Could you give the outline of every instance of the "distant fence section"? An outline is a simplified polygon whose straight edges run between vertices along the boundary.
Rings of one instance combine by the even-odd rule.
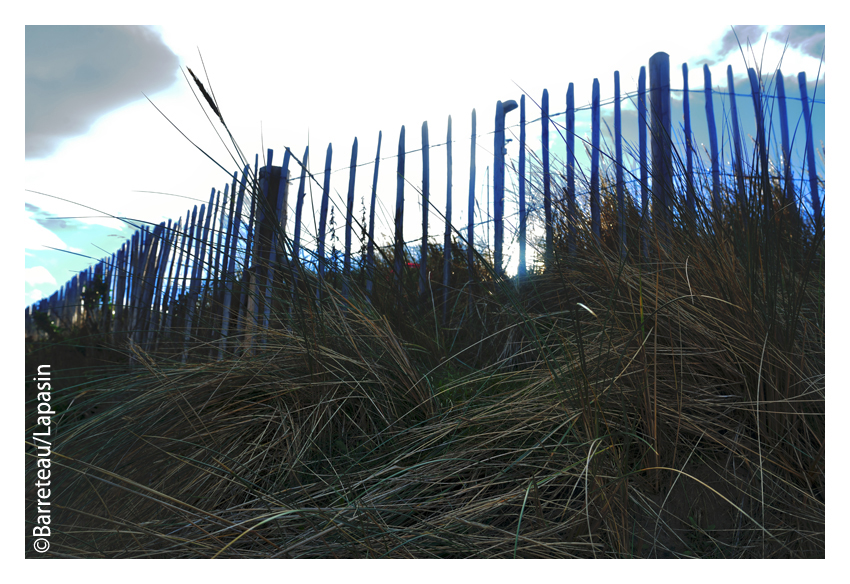
[[[382,247],[375,240],[375,214],[382,135],[377,141],[367,226],[354,216],[354,185],[357,178],[358,143],[355,138],[351,150],[341,266],[326,253],[332,145],[325,151],[324,174],[315,176],[308,171],[309,148],[299,157],[287,148],[278,167],[270,148],[263,168],[246,164],[222,190],[212,189],[207,203],[189,210],[184,218],[139,228],[117,251],[74,276],[56,292],[26,308],[26,338],[43,340],[79,327],[108,335],[114,343],[154,350],[167,346],[186,357],[190,346],[220,359],[252,329],[269,327],[280,300],[273,290],[297,286],[299,278],[317,278],[319,296],[330,292],[323,282],[332,270],[340,277],[340,294],[349,297],[355,260],[364,295],[369,298],[375,287],[376,253],[384,251],[398,287],[405,271],[419,267],[418,294],[424,295],[433,278],[443,283],[443,323],[446,319],[452,245],[465,249],[470,275],[482,255],[474,250],[477,225],[472,214],[482,198],[476,195],[476,111],[472,111],[467,226],[452,225],[452,120],[449,116],[446,140],[447,197],[442,230],[443,274],[428,275],[428,255],[434,234],[429,232],[431,148],[427,121],[421,127],[422,176],[421,181],[422,224],[418,258],[404,235],[405,184],[411,182],[405,171],[405,127],[401,128],[398,145],[394,241]],[[803,115],[789,129],[784,78],[779,70],[771,80],[769,92],[753,69],[748,69],[751,95],[735,95],[731,65],[726,71],[728,110],[715,113],[711,71],[704,65],[704,89],[689,89],[687,64],[683,64],[684,148],[674,148],[669,56],[660,52],[650,58],[647,70],[641,66],[637,90],[623,95],[618,71],[614,73],[614,148],[606,154],[599,145],[601,135],[599,81],[594,79],[591,95],[591,133],[589,143],[575,133],[575,88],[569,84],[563,125],[550,116],[548,90],[533,110],[540,118],[529,123],[526,98],[496,103],[492,164],[493,188],[485,207],[492,201],[493,249],[488,251],[495,277],[504,276],[506,114],[519,108],[519,160],[510,162],[518,180],[514,182],[519,211],[517,231],[508,235],[518,240],[520,261],[517,277],[526,276],[530,188],[542,195],[544,234],[538,256],[544,265],[554,257],[555,203],[566,212],[568,250],[574,254],[580,213],[589,207],[590,230],[598,242],[601,234],[600,195],[606,188],[616,197],[619,245],[624,257],[628,247],[648,253],[646,231],[640,243],[625,240],[626,196],[639,207],[644,226],[663,226],[683,214],[718,211],[728,198],[745,217],[752,205],[760,205],[769,218],[775,189],[762,189],[764,200],[751,201],[743,179],[757,177],[764,184],[780,184],[781,205],[800,215],[807,206],[816,231],[823,230],[822,198],[815,166],[815,147],[805,73],[797,76]],[[311,181],[322,187],[314,250],[304,246],[304,200]],[[696,148],[691,130],[690,94],[703,92],[709,147]],[[636,104],[638,145],[629,147],[631,164],[625,162],[620,108],[624,99]],[[549,130],[558,132],[566,143],[563,173],[552,173]],[[757,126],[748,155],[737,111],[741,106],[753,108]],[[794,140],[802,139],[805,134],[804,181],[793,175],[790,161]],[[781,148],[777,163],[770,162],[768,144],[775,140],[773,108],[777,105]],[[365,257],[353,257],[352,243],[354,227],[367,238]],[[526,126],[539,122],[542,138],[539,149],[526,142]],[[724,171],[720,145],[730,142],[732,173]],[[616,176],[606,177],[600,170],[600,155],[612,160]],[[589,172],[578,164],[577,155],[589,151]],[[295,217],[293,234],[285,232],[291,209]],[[673,201],[677,193],[684,193],[685,201]],[[529,161],[534,161],[533,181]]]

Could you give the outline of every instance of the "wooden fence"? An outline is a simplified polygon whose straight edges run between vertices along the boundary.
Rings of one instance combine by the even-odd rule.
[[[221,358],[251,327],[268,327],[278,301],[271,292],[281,286],[295,287],[305,275],[318,279],[317,296],[330,292],[324,284],[328,271],[338,269],[326,254],[332,145],[326,150],[315,254],[303,248],[302,224],[308,181],[319,182],[308,170],[309,147],[300,159],[287,148],[280,166],[275,166],[270,148],[263,168],[247,165],[220,192],[213,188],[208,202],[187,212],[185,218],[140,228],[115,253],[76,275],[56,292],[26,308],[26,336],[32,339],[47,338],[61,330],[82,326],[108,335],[117,344],[129,342],[155,352],[164,342],[181,349],[184,361],[190,346],[202,345],[209,356]],[[497,278],[504,275],[505,187],[505,116],[519,108],[518,219],[519,269],[516,277],[525,277],[528,230],[529,153],[539,160],[544,230],[542,257],[544,264],[553,259],[554,231],[553,191],[564,194],[558,201],[567,212],[568,250],[575,254],[578,205],[587,195],[592,235],[600,241],[600,155],[613,158],[620,252],[635,244],[626,240],[625,215],[627,190],[640,194],[640,213],[662,228],[674,219],[673,201],[678,191],[687,198],[676,207],[692,215],[703,193],[710,194],[711,210],[720,209],[721,199],[731,192],[742,213],[757,203],[768,218],[772,208],[770,200],[748,201],[745,186],[745,150],[737,111],[739,97],[751,101],[757,125],[750,171],[765,184],[776,179],[782,185],[785,204],[802,213],[803,194],[795,188],[790,159],[793,144],[788,124],[784,80],[780,70],[774,78],[775,91],[767,96],[753,68],[748,71],[752,95],[735,95],[731,65],[727,70],[729,117],[734,183],[726,188],[721,167],[710,69],[704,65],[704,90],[688,89],[687,64],[683,64],[684,152],[673,147],[669,56],[658,52],[649,60],[649,89],[645,68],[641,66],[637,91],[622,96],[619,72],[614,72],[614,154],[602,152],[599,83],[594,79],[591,104],[591,140],[580,148],[590,151],[590,174],[579,193],[576,175],[587,176],[577,164],[574,86],[570,83],[566,98],[565,124],[556,123],[550,115],[548,91],[544,90],[539,106],[542,139],[539,158],[526,142],[527,98],[496,103],[493,157],[493,227],[492,269]],[[353,212],[358,152],[357,138],[352,145],[346,206],[341,295],[352,294],[352,263],[357,259],[366,299],[374,293],[376,253],[382,250],[393,275],[393,285],[400,287],[405,270],[417,267],[403,232],[406,174],[405,127],[401,128],[398,145],[394,242],[381,249],[375,240],[375,212],[382,138],[380,132],[372,179],[368,226],[360,225]],[[462,231],[452,224],[452,120],[449,116],[446,141],[447,195],[443,228],[442,319],[446,322],[452,246],[464,248],[470,275],[482,255],[474,253],[475,230],[486,222],[474,223],[476,167],[476,111],[472,111],[467,225]],[[823,230],[823,214],[814,157],[815,151],[805,73],[798,74],[802,108],[809,196],[815,230]],[[421,128],[422,176],[422,229],[418,259],[420,296],[428,291],[430,164],[429,128],[426,121]],[[692,91],[705,92],[710,172],[692,141],[689,95]],[[628,171],[623,159],[621,101],[637,100],[638,147],[631,150],[638,174]],[[777,177],[770,174],[765,108],[778,104],[781,139],[781,171]],[[554,128],[566,142],[565,172],[554,182],[550,164],[549,133]],[[365,257],[352,258],[352,226],[368,231]],[[288,210],[294,206],[294,233],[286,233]],[[642,254],[648,254],[647,237],[643,237]],[[294,202],[289,187],[296,187]]]

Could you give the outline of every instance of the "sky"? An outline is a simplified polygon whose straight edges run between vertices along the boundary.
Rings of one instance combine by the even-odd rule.
[[[376,235],[380,242],[391,236],[396,193],[394,176],[400,128],[406,127],[405,240],[421,238],[421,151],[421,123],[428,122],[431,151],[431,203],[443,212],[446,198],[446,136],[448,115],[453,125],[453,225],[466,226],[472,108],[477,110],[476,196],[482,208],[476,222],[486,215],[487,167],[492,165],[495,101],[517,100],[526,92],[527,120],[537,120],[543,88],[549,90],[551,115],[562,125],[567,85],[574,82],[577,108],[589,105],[592,80],[599,77],[603,102],[613,97],[613,73],[620,71],[621,93],[634,92],[640,67],[658,50],[670,54],[674,126],[681,124],[681,63],[688,63],[690,89],[703,89],[702,64],[709,64],[715,89],[726,91],[726,66],[732,64],[738,93],[750,93],[744,69],[757,63],[771,76],[780,60],[788,96],[798,96],[796,74],[805,70],[811,92],[817,79],[817,100],[825,100],[824,26],[729,25],[712,19],[691,21],[686,28],[654,23],[644,15],[609,21],[598,27],[582,26],[560,4],[541,4],[542,10],[512,11],[509,4],[449,3],[405,10],[392,21],[385,18],[386,6],[350,3],[323,10],[292,5],[270,17],[221,28],[206,21],[153,26],[27,27],[25,43],[25,149],[22,235],[25,251],[25,306],[50,294],[80,270],[117,250],[135,229],[117,217],[152,223],[185,217],[187,209],[208,201],[211,188],[221,190],[241,164],[234,162],[226,133],[206,104],[200,105],[183,73],[190,67],[214,93],[230,132],[250,162],[271,147],[278,166],[286,146],[300,159],[309,142],[309,165],[320,184],[327,146],[333,144],[331,199],[336,206],[337,238],[343,240],[339,210],[344,207],[352,142],[359,139],[354,215],[361,216],[361,199],[368,203],[379,130],[382,136]],[[624,139],[636,144],[636,109],[631,101],[622,102]],[[508,158],[517,161],[519,112],[508,113]],[[705,125],[702,94],[691,94],[692,121],[698,142]],[[313,205],[318,209],[320,193],[315,184],[305,210],[305,232],[316,233]],[[563,140],[554,126],[549,132],[553,156],[563,161]],[[576,132],[590,134],[590,112],[582,109],[576,114]],[[754,135],[751,106],[738,99],[743,126]],[[815,135],[823,139],[825,106],[815,105]],[[540,123],[527,125],[528,141],[539,150]],[[515,225],[516,204],[509,193],[506,208],[508,228]],[[436,210],[429,219],[432,236],[443,232]],[[603,118],[613,128],[613,106],[603,107]],[[508,271],[516,268],[515,246],[509,254]],[[513,191],[517,178],[508,171],[507,189]]]
[[[619,70],[624,93],[635,89],[639,70],[658,50],[669,53],[674,90],[681,87],[680,63],[689,63],[691,88],[702,88],[702,63],[709,63],[715,87],[725,88],[725,68],[732,64],[738,86],[748,65],[762,59],[765,71],[772,72],[781,58],[781,40],[790,33],[788,49],[781,61],[788,94],[792,95],[791,77],[804,70],[810,82],[820,73],[819,99],[825,99],[824,23],[829,24],[831,56],[846,57],[839,12],[823,3],[772,2],[769,13],[762,3],[718,0],[707,11],[704,4],[612,2],[428,2],[428,9],[385,2],[241,2],[223,6],[150,0],[141,5],[43,0],[3,19],[4,66],[12,87],[3,97],[17,115],[5,117],[9,134],[24,137],[24,159],[17,139],[1,143],[8,164],[9,182],[25,203],[9,214],[0,238],[21,264],[10,272],[24,275],[26,305],[55,291],[78,271],[116,250],[133,231],[112,216],[156,223],[185,216],[187,208],[207,202],[211,188],[222,189],[229,177],[165,120],[163,113],[187,136],[232,172],[237,169],[216,132],[222,129],[197,102],[180,68],[190,67],[207,83],[206,72],[231,132],[248,158],[271,147],[278,165],[286,145],[300,158],[309,141],[312,172],[321,173],[327,143],[333,143],[333,189],[346,192],[351,143],[358,137],[360,164],[374,160],[378,131],[383,131],[382,158],[395,156],[401,124],[406,126],[407,150],[418,149],[422,122],[428,120],[431,145],[444,143],[448,115],[454,120],[454,225],[465,225],[471,110],[477,108],[479,143],[476,193],[484,193],[484,169],[492,155],[493,117],[497,100],[519,99],[524,90],[529,111],[548,87],[552,112],[562,112],[568,83],[575,83],[577,107],[589,104],[592,79],[599,77],[603,99],[613,97],[613,72]],[[832,334],[826,369],[836,375],[842,314],[838,293],[844,276],[830,253],[827,296]],[[31,46],[23,25],[128,25],[152,23],[151,31],[125,27],[83,37],[56,33]],[[445,148],[432,149],[432,202],[445,204]],[[382,160],[378,194],[388,210],[395,206],[394,158]],[[408,240],[419,236],[415,190],[408,184],[405,232]],[[821,28],[734,25],[738,22],[763,22],[769,16],[777,21],[815,23]],[[358,168],[356,210],[363,191],[369,195],[372,166]],[[830,135],[840,135],[846,117],[839,106],[830,109]],[[411,184],[420,184],[418,152],[407,156]],[[734,26],[743,45],[748,37],[759,59],[738,50],[729,26]],[[839,250],[845,237],[840,228],[827,232],[827,247]],[[715,567],[688,574],[695,581],[714,581]],[[20,292],[4,286],[6,306],[18,305]],[[831,143],[838,160],[846,160],[845,145],[839,139]],[[364,573],[354,570],[347,575],[374,581],[375,563]],[[831,215],[840,217],[844,204],[840,197],[830,202]],[[838,557],[840,541],[829,533],[830,557]],[[831,79],[832,95],[843,95],[843,78]],[[433,573],[426,569],[407,574],[411,582]],[[539,140],[539,127],[528,127],[529,142]],[[633,110],[623,103],[624,132]],[[507,126],[518,123],[518,111],[508,113]],[[691,104],[693,120],[701,120],[699,106]],[[506,147],[515,159],[516,139]]]

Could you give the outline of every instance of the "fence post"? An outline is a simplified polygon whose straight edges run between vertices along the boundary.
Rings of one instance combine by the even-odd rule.
[[[641,214],[642,250],[644,258],[648,258],[649,252],[649,202],[648,179],[647,146],[647,118],[646,95],[646,71],[644,66],[641,66],[639,76],[638,101],[639,157],[641,192]]]
[[[290,160],[290,151],[286,148],[283,162],[279,172],[277,197],[275,207],[274,219],[271,223],[272,234],[271,238],[268,263],[267,282],[266,288],[263,327],[268,329],[271,313],[272,294],[275,278],[275,266],[278,260],[277,248],[280,244],[282,250],[285,237],[285,223],[288,194],[288,168]],[[285,258],[285,253],[280,255]]]
[[[703,66],[704,77],[707,125],[709,134],[712,169],[712,205],[716,220],[719,220],[721,203],[720,202],[719,165],[719,157],[715,119],[713,105],[711,74],[707,64]]]
[[[467,243],[467,256],[470,283],[472,281],[474,272],[474,231],[475,181],[476,167],[475,163],[476,145],[476,110],[472,109],[472,126],[471,139],[470,162],[469,194],[468,201],[468,220]]]
[[[795,232],[798,232],[798,226],[799,216],[795,192],[794,181],[790,161],[791,155],[785,95],[784,79],[781,70],[777,70],[777,82],[776,86],[779,105],[782,147],[783,167],[783,206],[790,205],[791,214]]]
[[[757,141],[759,153],[759,160],[761,168],[762,192],[762,203],[764,210],[764,218],[766,222],[770,223],[772,215],[772,202],[771,185],[769,177],[769,172],[763,109],[761,98],[761,94],[760,81],[754,69],[748,67],[748,75],[751,87],[752,96],[757,129]]]
[[[401,126],[398,150],[397,179],[397,192],[395,220],[394,263],[394,276],[400,301],[402,290],[402,272],[404,263],[403,258],[403,246],[404,242],[403,235],[404,188],[404,173],[405,151],[404,141],[405,133],[405,127]]]
[[[189,253],[191,246],[190,214],[187,210],[186,222],[183,225],[180,253],[175,271],[174,281],[172,282],[171,297],[169,305],[169,312],[166,323],[166,328],[171,336],[173,330],[175,307],[178,291],[181,287],[181,283],[185,284],[185,275],[187,271]],[[183,277],[180,276],[181,266],[183,269]]]
[[[332,151],[332,144],[329,144],[326,153],[325,167],[324,174],[322,196],[319,225],[318,250],[317,259],[318,264],[317,270],[319,281],[319,285],[317,289],[317,298],[321,300],[321,295],[323,286],[326,260],[326,244],[325,246],[327,217],[329,204],[329,187],[331,171]]]
[[[614,111],[615,117],[615,147],[616,169],[616,192],[618,208],[618,217],[620,248],[621,259],[625,259],[627,251],[626,216],[626,210],[624,196],[624,184],[622,152],[621,117],[620,94],[620,84],[619,71],[615,71],[614,77],[615,91]]]
[[[695,191],[693,177],[693,151],[690,119],[689,96],[688,73],[688,67],[686,63],[682,63],[682,67],[684,87],[683,94],[684,120],[685,143],[686,153],[686,178],[687,198],[686,205],[687,211],[691,218],[695,220]]]
[[[195,236],[196,242],[194,259],[192,273],[187,300],[187,311],[185,324],[184,341],[181,362],[185,364],[187,359],[188,351],[188,347],[191,335],[198,291],[200,284],[201,265],[203,254],[203,225],[202,220],[205,210],[205,205],[202,205],[197,216],[197,221],[195,224]]]
[[[234,216],[236,205],[237,184],[238,172],[234,171],[232,178],[232,186],[230,192],[230,201],[227,228],[223,253],[222,285],[228,278],[228,268],[230,264],[230,259],[231,239],[236,236],[233,233]]]
[[[127,272],[126,266],[128,241],[125,241],[119,249],[117,259],[117,270],[116,293],[114,301],[115,308],[115,312],[112,329],[113,335],[119,332],[124,313],[124,300]],[[69,301],[68,294],[66,291],[66,303]],[[70,316],[70,312],[66,313]]]
[[[552,207],[551,202],[551,181],[549,151],[549,99],[548,90],[544,88],[541,104],[541,131],[543,174],[544,216],[545,237],[544,266],[548,268],[552,266],[554,247]]]
[[[652,164],[653,217],[665,236],[669,231],[669,222],[671,218],[670,205],[673,197],[672,152],[670,98],[669,56],[665,53],[659,52],[650,57],[650,102],[652,110]]]
[[[494,238],[495,248],[494,261],[496,274],[500,276],[504,275],[503,262],[504,222],[504,206],[505,198],[504,194],[505,178],[505,115],[518,107],[515,100],[509,100],[505,102],[497,101],[496,122],[496,129],[494,141],[499,143],[494,145]]]
[[[592,87],[592,101],[591,116],[592,120],[591,155],[591,195],[590,199],[591,217],[591,225],[593,234],[597,245],[601,245],[600,212],[599,160],[600,144],[600,94],[599,81],[595,77]]]
[[[526,158],[525,154],[526,138],[526,134],[525,125],[526,121],[525,102],[525,95],[522,95],[520,101],[520,133],[519,156],[519,175],[518,179],[519,185],[519,262],[517,276],[521,279],[525,277],[527,272],[526,267],[526,240],[527,236],[526,189]]]
[[[345,250],[343,268],[343,277],[342,288],[343,296],[347,299],[349,296],[349,284],[351,261],[352,225],[353,218],[354,192],[356,169],[357,165],[358,141],[356,136],[353,143],[350,165],[350,172],[347,199],[345,236]]]
[[[152,298],[153,302],[151,316],[148,325],[148,332],[145,344],[146,349],[149,350],[156,336],[156,332],[162,319],[162,292],[164,284],[165,270],[170,255],[171,243],[171,220],[169,219],[167,225],[160,223],[164,228],[160,236],[161,242],[159,246],[160,250],[155,273],[156,277],[156,282]]]
[[[811,111],[807,94],[806,79],[805,72],[799,72],[798,77],[806,134],[806,153],[813,213],[816,230],[816,236],[822,232],[823,228],[823,222],[820,199],[818,189],[818,183],[815,165],[814,146],[811,119]]]
[[[741,215],[742,225],[745,233],[747,229],[748,215],[748,209],[743,172],[743,150],[739,128],[732,68],[730,64],[727,68],[727,74],[728,90],[730,98],[730,103],[731,119],[733,135],[733,142],[735,154],[735,171],[737,182],[737,200]]]
[[[566,123],[567,155],[567,193],[568,215],[569,247],[569,251],[572,256],[576,255],[577,223],[577,214],[575,200],[575,117],[574,94],[574,86],[571,82],[568,87],[567,96]]]
[[[419,291],[420,301],[424,301],[424,297],[427,291],[428,281],[427,283],[428,273],[427,261],[428,257],[428,222],[430,191],[430,158],[429,154],[430,148],[427,121],[422,123],[422,147],[423,171],[422,180],[422,241],[420,249],[419,268],[420,268],[419,281]]]
[[[236,260],[236,253],[241,222],[241,217],[249,165],[244,168],[235,208],[235,217],[228,229],[227,239],[230,243],[224,295],[222,313],[222,328],[219,352],[219,359],[221,359],[227,344],[227,340],[231,316],[233,297],[233,287],[235,282]],[[234,186],[237,175],[234,171]]]
[[[154,350],[158,349],[161,338],[170,325],[173,311],[173,293],[175,277],[175,269],[179,274],[180,264],[180,256],[182,251],[180,247],[180,241],[182,222],[182,217],[171,228],[172,248],[175,250],[170,261],[168,274],[164,282],[162,305],[164,313],[159,320],[158,332]]]
[[[246,245],[243,262],[243,273],[239,304],[239,310],[237,322],[237,331],[242,334],[247,328],[247,322],[249,318],[255,323],[255,316],[254,297],[255,267],[252,263],[252,253],[256,220],[258,183],[258,155],[255,155],[254,173],[249,177],[251,183],[250,212],[247,227]],[[251,344],[250,336],[245,338],[247,345]]]
[[[370,300],[373,289],[374,267],[374,228],[376,197],[376,191],[380,158],[380,151],[383,132],[379,131],[378,143],[375,161],[370,208],[369,229],[367,247],[367,279],[366,286],[367,296]]]
[[[300,265],[300,242],[301,232],[302,212],[305,193],[306,178],[309,152],[309,146],[306,146],[301,165],[301,173],[299,183],[296,205],[295,228],[293,242],[293,263],[296,268]]]
[[[444,245],[443,296],[442,323],[444,327],[447,320],[448,294],[451,271],[451,226],[452,204],[452,121],[451,116],[449,116],[446,142],[447,146],[447,196],[445,220]]]

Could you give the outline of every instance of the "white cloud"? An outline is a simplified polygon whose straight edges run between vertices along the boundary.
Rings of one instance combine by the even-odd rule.
[[[57,235],[32,219],[28,216],[23,229],[23,241],[25,249],[36,250],[43,250],[49,247],[64,250],[79,252],[80,250],[69,246]]]
[[[55,279],[45,267],[41,266],[34,267],[25,269],[25,282],[32,285],[36,285],[42,283],[53,284],[57,283]]]

